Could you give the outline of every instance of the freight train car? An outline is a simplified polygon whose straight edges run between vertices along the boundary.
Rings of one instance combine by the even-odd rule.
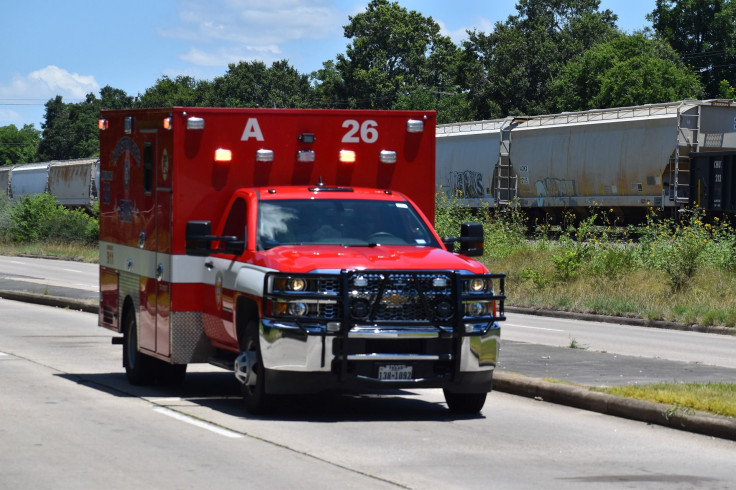
[[[54,196],[60,204],[69,207],[90,207],[97,198],[97,181],[99,158],[65,161],[56,161],[49,164],[48,187],[48,192]]]
[[[530,117],[512,117],[500,120],[441,125],[437,130],[437,189],[470,206],[515,204],[533,211],[555,214],[564,209],[584,213],[592,207],[611,208],[623,215],[640,212],[652,206],[674,209],[696,203],[691,184],[691,155],[736,150],[736,102],[729,100],[687,101]],[[467,174],[483,185],[465,186]],[[458,186],[458,174],[464,177]]]
[[[97,188],[99,161],[98,157],[73,160],[42,162],[11,166],[0,167],[0,192],[13,200],[17,200],[22,197],[46,192],[54,196],[59,203],[67,207],[90,207],[97,199]]]

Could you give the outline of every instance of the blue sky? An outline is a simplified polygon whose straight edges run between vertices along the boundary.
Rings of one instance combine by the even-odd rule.
[[[100,88],[109,85],[134,96],[155,84],[160,77],[183,75],[210,80],[225,73],[229,62],[261,60],[268,64],[286,58],[300,73],[309,73],[321,68],[322,63],[345,51],[348,40],[343,37],[343,26],[348,23],[348,17],[364,10],[369,0],[158,0],[113,2],[108,0],[24,0],[4,3],[0,27],[0,126],[32,124],[41,129],[45,102],[59,94],[67,102],[78,102],[91,92],[98,96]],[[461,43],[467,29],[491,33],[494,24],[515,13],[516,0],[398,0],[401,6],[432,17],[456,43]],[[610,9],[619,16],[618,27],[628,32],[648,26],[645,15],[654,9],[655,0],[601,0],[601,7]]]

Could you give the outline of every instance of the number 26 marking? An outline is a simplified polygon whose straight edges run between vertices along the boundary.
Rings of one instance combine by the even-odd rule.
[[[342,143],[360,143],[361,141],[367,143],[375,143],[378,138],[377,122],[373,120],[365,120],[362,124],[356,120],[346,120],[342,123],[342,127],[347,129],[347,130],[342,139]]]

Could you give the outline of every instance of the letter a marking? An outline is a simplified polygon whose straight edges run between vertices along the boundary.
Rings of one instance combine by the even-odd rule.
[[[256,118],[249,118],[246,124],[243,132],[241,137],[241,141],[247,141],[251,138],[254,138],[258,141],[264,141],[264,139],[258,122]]]

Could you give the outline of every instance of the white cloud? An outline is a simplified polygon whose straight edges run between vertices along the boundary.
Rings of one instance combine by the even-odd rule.
[[[194,48],[191,49],[186,53],[180,56],[181,59],[195,65],[204,66],[220,67],[243,60],[257,59],[266,62],[276,61],[281,52],[277,45],[264,46],[244,46],[241,48],[231,48],[233,49],[220,48],[210,51],[206,51]]]
[[[34,124],[38,126],[44,112],[44,105],[50,99],[60,95],[66,103],[72,103],[84,100],[88,93],[99,93],[100,86],[93,76],[73,73],[53,65],[43,68],[24,75],[14,74],[12,79],[6,82],[0,80],[0,98],[4,107],[0,110],[0,126],[12,124],[19,126],[26,124]]]
[[[86,95],[91,92],[96,93],[100,88],[94,77],[90,75],[86,76],[75,73],[71,73],[66,70],[53,65],[32,72],[25,76],[15,75],[9,84],[0,84],[0,94],[3,98],[12,99],[20,101],[41,100],[45,101],[58,95],[68,99],[77,100],[84,99]]]
[[[179,14],[180,26],[159,31],[162,36],[188,40],[193,46],[181,58],[191,63],[207,66],[223,65],[242,59],[257,59],[274,62],[285,49],[285,45],[292,42],[324,39],[341,35],[345,16],[327,0],[219,0],[208,2],[184,0]]]

